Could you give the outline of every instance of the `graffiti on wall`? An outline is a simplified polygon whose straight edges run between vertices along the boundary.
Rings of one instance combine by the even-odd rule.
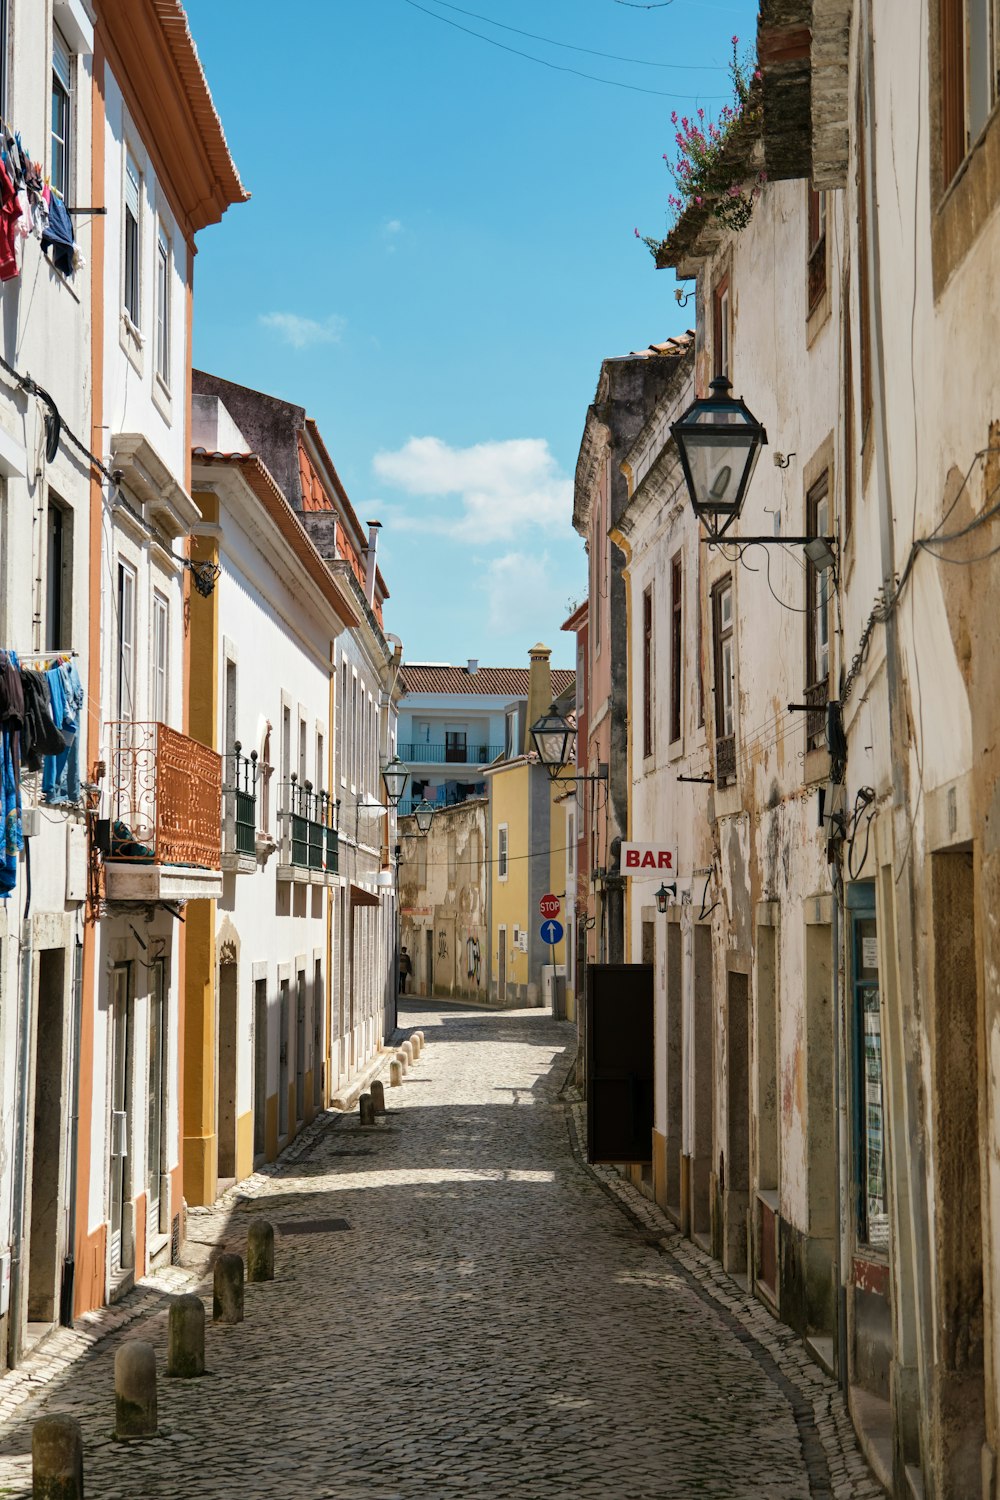
[[[467,939],[467,977],[475,979],[477,988],[480,984],[481,964],[481,956],[478,938],[471,936]]]

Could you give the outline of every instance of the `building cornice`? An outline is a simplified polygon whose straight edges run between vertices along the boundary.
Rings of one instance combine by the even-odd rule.
[[[249,199],[232,158],[180,0],[101,0],[97,14],[95,40],[105,55],[180,225],[190,241],[199,229],[219,221],[228,206]]]

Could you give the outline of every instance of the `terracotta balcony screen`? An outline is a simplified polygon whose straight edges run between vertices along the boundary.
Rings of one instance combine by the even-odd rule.
[[[216,752],[164,724],[119,722],[108,724],[110,756],[112,816],[116,823],[125,824],[135,841],[150,852],[144,857],[158,864],[172,864],[219,870],[221,866],[222,822],[222,759]]]

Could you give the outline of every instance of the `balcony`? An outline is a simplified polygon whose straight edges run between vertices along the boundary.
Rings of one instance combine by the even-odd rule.
[[[170,903],[219,897],[222,893],[222,759],[217,753],[162,723],[115,721],[106,724],[107,760],[109,774],[110,820],[99,828],[97,844],[103,854],[104,897],[109,902],[139,901]]]
[[[330,884],[339,872],[339,835],[336,825],[338,804],[324,791],[314,791],[310,782],[299,783],[295,775],[281,786],[280,845],[277,879]]]
[[[397,753],[400,759],[408,764],[437,764],[480,765],[489,764],[504,754],[506,748],[502,745],[469,745],[460,740],[456,743],[441,744],[425,743],[405,743],[397,746]]]
[[[257,754],[254,750],[249,757],[243,756],[241,743],[236,740],[233,752],[225,757],[226,781],[223,787],[223,822],[222,867],[225,872],[252,873],[258,869],[256,846],[256,792],[258,773]]]

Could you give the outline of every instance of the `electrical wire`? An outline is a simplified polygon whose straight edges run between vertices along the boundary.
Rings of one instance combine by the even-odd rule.
[[[714,100],[726,97],[722,95],[692,95],[647,88],[637,85],[589,74],[581,70],[541,58],[487,36],[439,14],[414,0],[402,0],[405,4],[442,23],[507,52],[551,69],[624,90],[682,101],[697,102],[701,99]]]
[[[437,5],[518,35],[557,47],[613,61],[669,70],[703,72],[709,71],[728,72],[727,68],[717,65],[706,65],[667,63],[627,57],[560,41],[518,28],[473,11],[468,10],[454,4],[449,0],[433,0]]]

